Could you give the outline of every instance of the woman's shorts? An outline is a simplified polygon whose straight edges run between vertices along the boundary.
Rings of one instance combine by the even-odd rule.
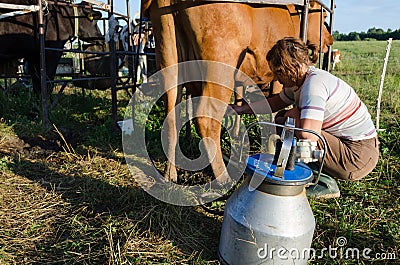
[[[358,180],[369,174],[375,167],[379,158],[379,142],[377,137],[369,139],[353,141],[351,140],[337,138],[329,133],[322,131],[321,133],[327,144],[326,153],[324,162],[323,171],[332,177],[347,180]],[[318,146],[321,150],[323,146],[321,139],[318,142]]]

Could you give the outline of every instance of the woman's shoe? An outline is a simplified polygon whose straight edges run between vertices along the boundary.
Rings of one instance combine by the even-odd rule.
[[[340,191],[338,186],[337,183],[334,178],[328,175],[321,173],[320,176],[318,183],[316,185],[310,186],[306,188],[306,194],[308,197],[321,199],[336,198],[340,197]]]

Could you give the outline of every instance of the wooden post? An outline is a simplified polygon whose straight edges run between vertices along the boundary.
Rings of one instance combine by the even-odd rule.
[[[389,38],[388,43],[386,49],[386,56],[385,56],[383,68],[381,76],[379,90],[377,102],[376,115],[376,128],[379,132],[380,129],[379,126],[380,108],[382,93],[383,87],[386,71],[388,61],[391,47],[392,42],[392,38]]]

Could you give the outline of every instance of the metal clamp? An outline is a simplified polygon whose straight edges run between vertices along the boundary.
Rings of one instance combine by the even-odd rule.
[[[298,144],[298,152],[303,152],[303,154],[300,154],[299,160],[303,159],[302,163],[303,162],[307,163],[305,157],[300,157],[305,154],[304,152],[308,152],[308,156],[310,161],[307,162],[317,161],[317,160],[321,159],[320,165],[317,176],[313,182],[307,184],[307,186],[315,185],[318,183],[323,166],[326,153],[325,151],[327,144],[325,139],[321,135],[316,132],[312,130],[305,129],[299,128],[294,127],[294,121],[288,121],[283,125],[270,122],[261,121],[255,122],[249,125],[243,135],[240,147],[239,159],[239,163],[243,162],[242,161],[243,149],[243,145],[247,132],[253,127],[257,125],[266,125],[283,128],[282,134],[283,138],[288,132],[290,132],[287,137],[291,139],[286,141],[291,145],[293,137],[294,131],[301,131],[313,134],[317,136],[321,141],[323,145],[323,150],[316,150],[315,146],[312,142],[308,140],[304,141],[298,140],[301,142],[300,147]],[[282,157],[280,164],[285,164],[284,169],[286,165],[287,161],[283,161],[284,157]],[[308,147],[301,146],[307,142]],[[281,158],[282,152],[281,152],[279,158]],[[276,172],[275,171],[275,176],[278,176]],[[282,145],[282,149],[284,149]],[[290,145],[289,148],[290,151]],[[278,165],[277,168],[278,171]]]
[[[323,150],[318,150],[316,149],[317,145],[317,142],[313,142],[307,139],[299,139],[296,146],[296,162],[301,162],[308,163],[317,161],[322,158],[323,152]]]
[[[293,118],[288,117],[285,123],[285,126],[282,131],[281,138],[283,141],[281,150],[277,161],[276,168],[274,175],[282,178],[288,161],[289,156],[294,135],[295,122]]]

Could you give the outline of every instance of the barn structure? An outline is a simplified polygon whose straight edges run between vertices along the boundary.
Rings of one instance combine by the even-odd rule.
[[[141,18],[134,18],[131,14],[131,0],[125,0],[126,10],[124,14],[116,12],[114,0],[89,0],[79,3],[73,0],[45,1],[38,0],[36,4],[24,4],[37,1],[26,1],[10,0],[9,3],[0,3],[0,24],[2,19],[29,14],[36,14],[37,22],[34,27],[40,42],[40,83],[42,98],[42,122],[46,128],[49,124],[49,110],[57,100],[50,104],[47,86],[54,84],[61,84],[60,94],[69,83],[78,84],[82,87],[90,87],[94,89],[98,86],[102,89],[111,89],[112,101],[112,117],[115,125],[117,120],[117,90],[122,89],[127,90],[131,89],[135,90],[138,85],[137,67],[139,59],[139,55],[132,42],[132,36],[135,24],[140,24]],[[107,15],[101,19],[103,36],[99,40],[103,45],[100,49],[83,42],[78,38],[72,38],[63,49],[46,47],[44,27],[47,4],[72,7],[84,5]],[[57,78],[50,80],[46,76],[46,61],[45,54],[50,51],[60,51],[64,54],[72,54],[72,58],[62,57],[56,71]],[[28,76],[24,74],[23,66],[17,63],[6,65],[5,69],[1,69],[1,77],[5,79],[5,86],[9,85],[7,81],[8,78],[18,78],[24,80]],[[123,29],[126,38],[122,44],[119,38],[119,34]],[[122,66],[121,60],[125,60],[123,78],[118,68]],[[77,31],[78,24],[77,20],[78,16],[75,12],[75,31]],[[101,74],[95,72],[102,62]],[[139,27],[139,34],[144,34],[141,27]],[[92,71],[85,71],[91,67],[96,70]],[[89,58],[95,58],[92,62]]]

